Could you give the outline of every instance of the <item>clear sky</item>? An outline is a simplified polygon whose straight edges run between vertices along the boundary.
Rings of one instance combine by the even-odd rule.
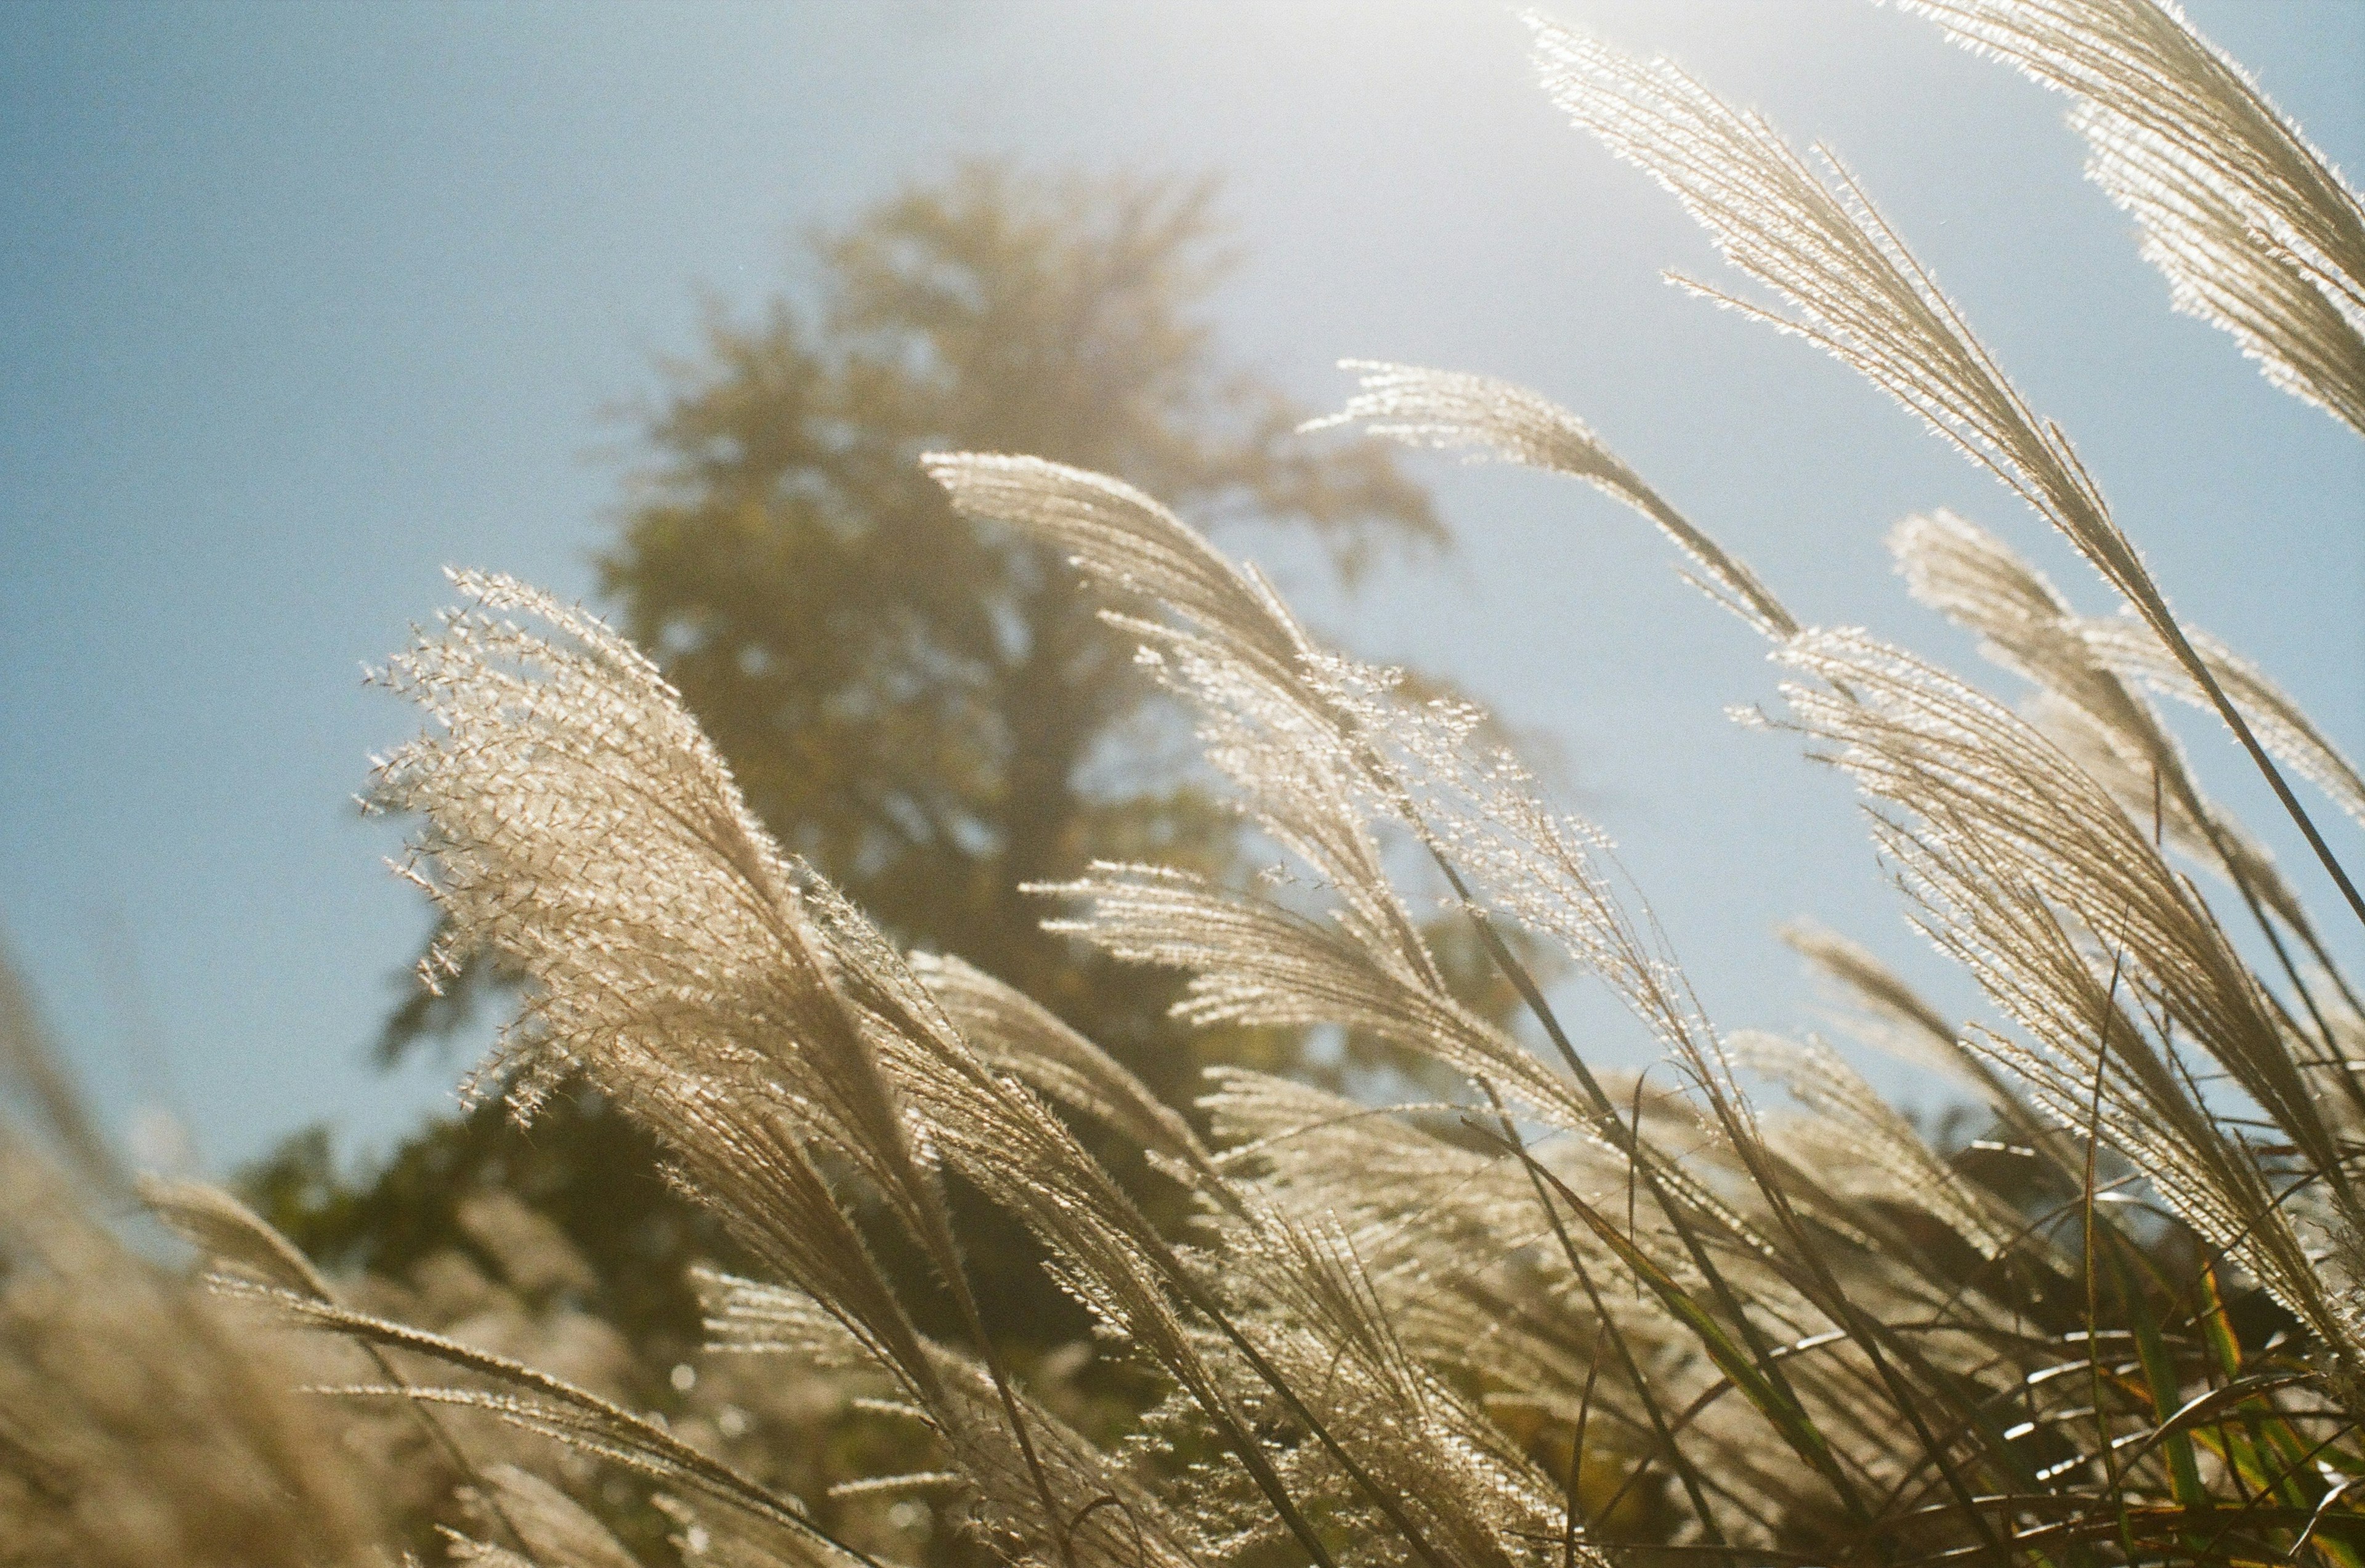
[[[1524,29],[1508,8],[1463,0],[712,6],[209,4],[0,6],[0,925],[109,1122],[157,1106],[185,1118],[213,1170],[325,1119],[348,1148],[382,1147],[448,1098],[456,1061],[379,1075],[365,1054],[427,916],[378,864],[396,836],[352,817],[369,756],[409,734],[413,718],[358,678],[443,600],[442,564],[484,565],[583,594],[630,468],[628,406],[695,337],[701,288],[744,308],[794,279],[797,236],[970,151],[1059,165],[1221,172],[1246,259],[1216,307],[1231,350],[1319,407],[1343,396],[1339,356],[1387,357],[1509,375],[1568,403],[1812,620],[1868,624],[1967,664],[1969,650],[1902,596],[1879,541],[1905,511],[1949,504],[2029,547],[2090,609],[2109,608],[2096,582],[1964,464],[1832,362],[1660,284],[1662,265],[1714,274],[1719,263],[1670,199],[1561,122],[1529,79]],[[2222,335],[2170,314],[2122,218],[2087,184],[2060,101],[1895,12],[1845,0],[1549,0],[1552,15],[1680,60],[1719,89],[1838,148],[2042,409],[2068,428],[2184,613],[2267,663],[2353,755],[2365,752],[2365,450],[2329,419],[2269,389]],[[1661,542],[1593,494],[1533,475],[1430,465],[1462,549],[1445,565],[1389,572],[1357,603],[1310,593],[1313,616],[1359,650],[1445,670],[1560,750],[1570,801],[1607,825],[1724,1026],[1811,1026],[1812,995],[1770,929],[1811,914],[1905,961],[1965,1013],[1976,1000],[1916,954],[1840,781],[1722,713],[1772,691],[1762,647],[1676,582]],[[2365,169],[2365,5],[2191,0],[2190,9],[2348,169]],[[2190,729],[2205,770],[2241,806],[2257,801],[2217,736]],[[1579,999],[1590,1047],[1627,1056],[1632,1032]],[[2308,893],[2330,896],[2284,834],[2270,834]]]

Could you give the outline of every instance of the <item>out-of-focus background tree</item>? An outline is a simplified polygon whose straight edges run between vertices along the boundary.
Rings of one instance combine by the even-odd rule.
[[[635,415],[644,455],[599,569],[606,600],[624,631],[660,659],[770,827],[903,941],[964,958],[1030,993],[1186,1105],[1210,1055],[1295,1060],[1302,1040],[1275,1035],[1197,1036],[1165,1017],[1178,987],[1165,976],[1115,965],[1039,928],[1048,908],[1023,886],[1077,876],[1092,859],[1153,859],[1228,878],[1244,872],[1241,826],[1194,770],[1185,730],[1131,662],[1131,637],[1099,622],[1062,561],[1003,530],[956,517],[917,460],[937,447],[1031,453],[1124,476],[1236,543],[1261,531],[1301,530],[1349,585],[1379,550],[1438,551],[1447,541],[1427,497],[1376,444],[1319,443],[1295,433],[1308,411],[1225,356],[1202,308],[1227,258],[1210,185],[1167,179],[1037,175],[980,162],[899,193],[811,246],[812,309],[778,298],[752,319],[713,315],[701,357],[667,366],[667,389]],[[555,1225],[592,1265],[587,1302],[663,1363],[690,1351],[698,1328],[686,1265],[732,1254],[721,1231],[667,1189],[644,1137],[582,1092],[561,1096],[521,1129],[493,1095],[469,1114],[429,1126],[374,1170],[344,1172],[325,1131],[295,1137],[246,1179],[265,1215],[325,1263],[392,1275],[474,1242],[465,1219],[472,1193],[506,1188]],[[971,1215],[1000,1329],[1037,1349],[1082,1333],[1083,1318],[1039,1277],[1017,1232],[982,1207]],[[475,1012],[511,1005],[504,977],[473,961],[434,992],[420,990],[390,1016],[379,1049],[390,1059],[454,1036]],[[1449,945],[1480,988],[1474,952]]]

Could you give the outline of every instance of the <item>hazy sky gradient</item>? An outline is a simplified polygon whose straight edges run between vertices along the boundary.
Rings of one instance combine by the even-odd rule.
[[[2109,601],[2002,494],[1836,364],[1659,283],[1657,269],[1721,270],[1674,202],[1563,123],[1529,80],[1524,28],[1492,4],[920,4],[900,6],[249,6],[0,7],[0,924],[110,1122],[153,1103],[185,1115],[217,1170],[317,1119],[378,1148],[448,1098],[455,1060],[379,1076],[364,1052],[426,923],[421,902],[378,868],[397,834],[352,818],[367,762],[415,722],[357,676],[443,600],[443,564],[479,564],[583,594],[632,465],[625,406],[659,386],[656,360],[695,344],[701,286],[745,309],[795,276],[797,236],[972,151],[1057,165],[1221,172],[1245,258],[1216,306],[1231,351],[1321,407],[1343,396],[1339,356],[1390,357],[1511,376],[1566,402],[1811,619],[1867,623],[1967,666],[1969,650],[1903,598],[1879,541],[1905,511],[1949,504],[2030,547],[2088,608]],[[1945,44],[1927,24],[1864,4],[1554,0],[1552,14],[1678,58],[1717,88],[1838,148],[2042,409],[2065,424],[2182,610],[2274,669],[2353,755],[2365,751],[2365,461],[2353,436],[2261,382],[2225,337],[2169,313],[2121,217],[2088,185],[2058,98]],[[1844,789],[1783,737],[1737,729],[1722,710],[1772,693],[1762,646],[1676,580],[1664,545],[1606,500],[1541,476],[1437,465],[1431,471],[1463,547],[1446,565],[1387,571],[1358,604],[1310,593],[1312,615],[1359,650],[1444,669],[1560,749],[1570,800],[1610,829],[1723,1026],[1811,1027],[1811,994],[1770,929],[1810,913],[1926,972]],[[2347,168],[2365,168],[2365,6],[2195,0],[2190,9]],[[2188,727],[2206,775],[2272,830],[2216,735]],[[1579,997],[1587,1043],[1624,1057],[1635,1031]],[[1285,584],[1317,575],[1283,553]]]

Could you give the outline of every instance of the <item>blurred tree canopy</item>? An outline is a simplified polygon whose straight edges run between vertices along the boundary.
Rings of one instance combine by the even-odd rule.
[[[917,459],[935,447],[1033,454],[1119,476],[1210,526],[1307,529],[1351,577],[1379,544],[1442,541],[1427,498],[1374,444],[1317,451],[1293,432],[1307,411],[1220,360],[1197,308],[1221,267],[1206,186],[1127,180],[1033,182],[976,165],[941,185],[909,190],[820,245],[824,297],[814,329],[780,303],[750,329],[721,323],[649,426],[660,459],[600,570],[629,636],[657,654],[768,825],[902,940],[958,954],[1031,994],[1171,1084],[1136,1047],[1171,1037],[1139,974],[1083,961],[1072,945],[1038,929],[1046,910],[1021,884],[1077,875],[1092,857],[1174,859],[1221,874],[1236,848],[1234,819],[1172,760],[1143,767],[1140,725],[1152,688],[1132,666],[1133,638],[1103,625],[1064,562],[1006,530],[956,518]]]
[[[903,191],[816,242],[806,307],[779,298],[751,321],[711,310],[703,354],[667,367],[668,390],[638,417],[648,462],[633,478],[615,542],[599,559],[601,588],[627,633],[661,661],[768,825],[904,942],[959,955],[1031,993],[1182,1103],[1194,1092],[1205,1049],[1166,1018],[1175,981],[1112,964],[1038,928],[1047,909],[1020,884],[1076,876],[1092,858],[1153,859],[1232,876],[1245,850],[1238,821],[1196,775],[1181,720],[1132,666],[1130,638],[1101,623],[1064,563],[1006,531],[957,518],[916,460],[935,448],[1026,452],[1122,476],[1237,546],[1259,531],[1301,530],[1350,584],[1378,550],[1446,543],[1427,497],[1376,444],[1317,447],[1293,433],[1307,411],[1220,354],[1202,308],[1228,260],[1206,185],[1127,178],[1037,178],[982,162]],[[681,1266],[732,1250],[719,1230],[667,1189],[640,1134],[580,1094],[519,1130],[493,1104],[427,1131],[358,1187],[341,1181],[325,1137],[293,1139],[247,1182],[266,1215],[322,1260],[397,1271],[437,1247],[465,1246],[452,1208],[473,1183],[503,1182],[561,1225],[594,1264],[603,1312],[635,1338],[681,1348],[698,1330]],[[456,1030],[499,978],[478,963],[436,997],[420,992],[389,1019],[387,1054]],[[1452,942],[1445,957],[1483,974],[1474,944]],[[1271,1059],[1292,1040],[1231,1040]]]

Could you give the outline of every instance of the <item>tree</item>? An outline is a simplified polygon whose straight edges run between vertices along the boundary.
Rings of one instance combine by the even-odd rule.
[[[1078,875],[1093,858],[1158,859],[1222,877],[1240,870],[1242,830],[1182,760],[1182,726],[1131,663],[1132,638],[1095,619],[1060,559],[1013,532],[956,517],[917,459],[937,448],[1026,452],[1125,476],[1217,531],[1303,530],[1351,584],[1378,549],[1445,543],[1427,498],[1375,444],[1324,450],[1295,435],[1306,410],[1219,354],[1203,307],[1227,263],[1208,185],[1126,178],[1036,178],[980,162],[902,192],[814,244],[811,308],[777,299],[751,322],[712,310],[701,356],[668,366],[669,388],[640,415],[647,454],[600,566],[601,588],[631,638],[656,653],[769,826],[904,942],[961,956],[1033,995],[1183,1102],[1209,1047],[1166,1020],[1175,982],[1114,965],[1039,930],[1046,909],[1021,888]],[[507,1183],[561,1226],[590,1257],[603,1310],[638,1339],[687,1349],[697,1327],[681,1265],[730,1251],[719,1231],[656,1181],[655,1149],[588,1094],[560,1096],[523,1135],[493,1104],[422,1134],[360,1187],[341,1181],[323,1138],[294,1139],[248,1182],[268,1215],[323,1259],[397,1271],[437,1249],[469,1247],[454,1204],[475,1183]],[[456,1028],[500,978],[474,962],[397,1010],[384,1037],[389,1054]],[[1068,1322],[1026,1271],[1019,1291],[1039,1333]],[[1165,766],[1131,761],[1169,729]],[[1275,1036],[1229,1043],[1272,1056],[1291,1043]]]
[[[1039,929],[1043,910],[1024,886],[1077,875],[1091,857],[1173,857],[1212,874],[1231,868],[1236,824],[1179,766],[1116,772],[1113,738],[1147,722],[1153,689],[1132,666],[1132,637],[1102,624],[1074,592],[1066,564],[1012,531],[957,518],[917,462],[932,447],[1026,452],[1122,476],[1206,522],[1310,529],[1350,579],[1380,543],[1442,542],[1425,495],[1370,447],[1318,452],[1293,433],[1306,411],[1219,358],[1198,308],[1220,269],[1207,186],[1128,180],[1037,182],[975,164],[942,185],[909,189],[821,246],[823,297],[816,328],[779,303],[753,329],[717,320],[705,363],[687,367],[649,426],[658,462],[600,568],[630,637],[654,649],[773,829],[904,940],[957,953],[1026,991],[1121,1052],[1169,1041],[1161,997]]]

